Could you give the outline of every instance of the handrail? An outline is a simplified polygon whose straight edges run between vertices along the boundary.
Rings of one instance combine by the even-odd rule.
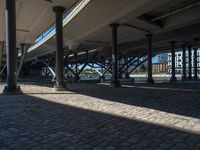
[[[63,26],[64,26],[70,22],[78,13],[84,9],[91,0],[82,0],[82,1],[73,7],[68,11],[65,14],[63,18]],[[46,31],[37,38],[36,39],[34,44],[29,48],[28,52],[29,52],[35,49],[41,45],[49,39],[55,35],[55,24],[52,26]]]

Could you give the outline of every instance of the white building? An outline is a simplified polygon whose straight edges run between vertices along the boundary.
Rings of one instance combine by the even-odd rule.
[[[183,68],[182,61],[183,61],[182,56],[182,51],[178,51],[176,52],[175,53],[175,62],[176,74],[182,74],[182,66]],[[171,53],[168,53],[168,73],[171,73],[171,68],[172,62]],[[197,62],[198,72],[200,72],[200,49],[198,49],[197,52]],[[188,60],[188,51],[186,51],[186,70],[188,73],[188,65],[189,67]],[[192,73],[194,70],[194,50],[192,50]]]

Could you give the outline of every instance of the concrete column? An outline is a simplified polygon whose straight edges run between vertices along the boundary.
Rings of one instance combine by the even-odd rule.
[[[77,53],[75,54],[76,66],[76,70],[75,74],[76,72],[75,79],[77,81],[81,80],[80,79],[79,75],[78,72],[79,74],[78,69],[78,60]]]
[[[148,77],[146,82],[149,83],[154,83],[154,81],[152,77],[152,34],[145,35],[147,36],[147,50],[148,64]]]
[[[64,79],[64,56],[63,39],[63,27],[62,20],[63,14],[65,10],[65,8],[60,6],[56,6],[52,8],[55,13],[56,19],[56,41],[57,45],[56,56],[56,85],[54,86],[54,90],[58,91],[62,91],[65,90]]]
[[[5,86],[4,91],[5,92],[11,93],[20,92],[20,88],[17,85],[17,80],[16,76],[17,68],[17,58],[16,39],[16,5],[15,0],[5,0],[5,16],[6,34],[6,43],[7,61],[7,86]]]
[[[2,66],[3,52],[4,46],[4,42],[0,42],[0,71]]]
[[[2,64],[3,56],[4,42],[0,42],[0,69],[2,72]],[[2,77],[3,71],[2,74],[0,72],[0,81],[2,81]]]
[[[104,67],[103,67],[105,64],[105,58],[102,57],[101,60],[101,65],[102,63],[101,70],[101,74],[99,78],[101,82],[102,83],[103,83],[105,79],[105,76],[103,75],[104,71]]]
[[[197,75],[198,71],[198,68],[197,63],[198,65],[197,56],[197,52],[198,48],[193,48],[194,50],[194,80],[198,80],[198,73]]]
[[[175,44],[177,44],[173,41],[174,42],[170,42],[172,47],[170,48],[172,48],[171,53],[171,65],[172,73],[171,76],[172,74],[170,81],[175,82],[173,81],[177,81],[177,79],[175,75],[176,74],[175,63]]]
[[[119,24],[112,24],[110,25],[112,29],[112,61],[113,69],[112,73],[111,86],[116,87],[120,87],[120,83],[118,77],[118,63],[117,48],[117,31]]]
[[[186,75],[186,45],[182,45],[182,81],[186,81],[187,80]]]
[[[192,47],[190,46],[188,46],[188,62],[189,68],[188,66],[189,71],[188,80],[192,80]]]

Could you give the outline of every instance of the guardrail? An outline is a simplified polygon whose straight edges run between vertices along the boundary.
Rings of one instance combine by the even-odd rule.
[[[83,8],[92,0],[83,0],[74,6],[64,14],[63,21],[63,26],[64,26],[68,23],[82,10],[83,10]],[[55,23],[51,26],[50,27],[50,28],[38,37],[36,39],[33,45],[32,44],[30,48],[29,51],[34,49],[38,46],[44,43],[43,41],[45,41],[51,37],[55,34]]]

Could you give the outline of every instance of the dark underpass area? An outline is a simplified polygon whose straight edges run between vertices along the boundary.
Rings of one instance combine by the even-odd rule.
[[[110,150],[120,150],[125,149],[144,150],[196,150],[200,149],[200,129],[199,108],[200,102],[198,98],[199,94],[198,84],[194,85],[186,84],[178,84],[175,86],[168,84],[158,84],[149,86],[146,84],[136,85],[132,87],[112,88],[110,86],[93,84],[68,84],[68,91],[62,92],[53,92],[50,87],[42,85],[30,85],[22,84],[21,87],[25,93],[18,95],[0,95],[0,149],[28,149],[26,150],[35,149],[56,149],[79,150],[86,149],[99,150],[103,149]],[[183,92],[182,90],[188,90]]]

